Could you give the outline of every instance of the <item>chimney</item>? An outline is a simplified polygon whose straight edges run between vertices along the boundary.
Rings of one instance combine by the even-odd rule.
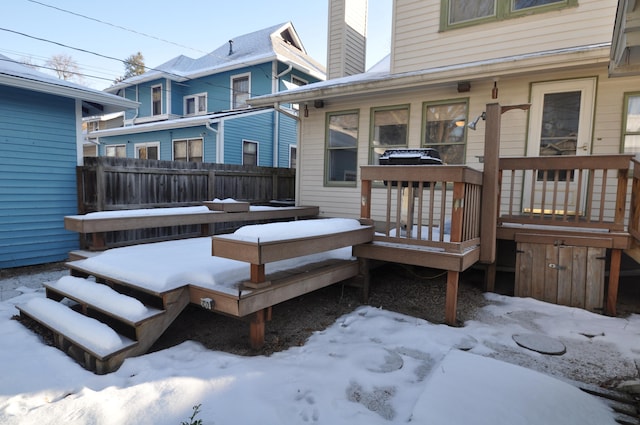
[[[367,7],[368,0],[329,0],[328,33],[327,58],[327,80],[361,73],[365,72],[366,60]]]
[[[229,56],[233,54],[234,53],[233,50],[233,40],[229,40],[229,50],[228,54]]]

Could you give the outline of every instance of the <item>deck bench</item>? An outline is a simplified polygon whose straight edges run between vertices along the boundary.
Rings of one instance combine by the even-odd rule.
[[[214,211],[204,207],[184,207],[138,210],[111,211],[65,216],[64,221],[65,229],[81,234],[81,248],[93,251],[99,251],[109,248],[104,235],[108,232],[189,225],[201,225],[200,235],[205,236],[209,234],[209,225],[218,223],[241,222],[252,222],[315,217],[319,212],[318,207],[251,207],[250,211],[242,212]],[[86,235],[91,235],[90,242],[86,242]]]

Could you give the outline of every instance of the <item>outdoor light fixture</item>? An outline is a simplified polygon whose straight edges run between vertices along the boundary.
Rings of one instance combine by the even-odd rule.
[[[309,116],[309,112],[307,104],[305,104],[304,109],[304,117],[308,117]]]
[[[494,84],[492,89],[491,94],[492,99],[497,99],[498,97],[498,91],[497,84],[497,80],[494,80]]]
[[[482,112],[475,120],[468,124],[468,127],[472,130],[476,130],[477,123],[478,123],[480,119],[485,120],[486,118],[486,113],[484,112]]]

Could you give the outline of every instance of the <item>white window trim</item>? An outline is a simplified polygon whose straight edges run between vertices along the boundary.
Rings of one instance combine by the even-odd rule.
[[[185,116],[206,115],[208,106],[208,92],[204,92],[185,96],[183,98],[183,115]],[[187,101],[190,99],[194,99],[195,111],[192,115],[187,113]],[[204,96],[204,100],[205,106],[204,111],[199,111],[199,99]]]
[[[155,84],[157,85],[152,85],[150,88],[150,96],[151,100],[150,105],[151,105],[150,112],[150,116],[155,117],[163,114],[163,103],[162,88],[162,84]],[[154,102],[153,95],[154,89],[159,87],[160,89],[160,113],[158,114],[154,114],[153,106]]]
[[[252,82],[251,79],[251,74],[252,73],[248,72],[247,73],[237,74],[231,76],[230,79],[230,109],[240,109],[234,107],[234,80],[246,77],[248,77],[248,90],[249,96],[252,92],[251,87]],[[248,105],[244,106],[248,108]]]
[[[124,147],[125,149],[125,157],[127,156],[126,153],[126,144],[107,144],[109,145],[105,145],[104,152],[104,156],[108,156],[107,153],[107,149],[111,147],[116,148],[116,151],[118,147]]]
[[[297,146],[296,144],[292,144],[290,145],[289,146],[289,168],[292,168],[292,156],[293,158],[292,152],[293,148],[294,150],[295,148],[297,153]],[[296,164],[297,166],[297,162],[296,160]]]
[[[260,145],[258,142],[246,139],[242,139],[242,165],[246,165],[244,163],[244,147],[245,143],[251,143],[256,145],[256,166],[259,166],[260,150]]]
[[[184,138],[174,139],[172,140],[171,149],[171,154],[172,160],[176,161],[175,160],[175,144],[176,142],[187,141],[187,142],[199,140],[202,142],[203,157],[202,161],[203,163],[205,162],[204,155],[205,144],[205,139],[202,137],[194,137],[192,138]],[[191,159],[188,155],[187,160],[187,161],[191,161]]]
[[[160,159],[160,143],[161,142],[158,141],[154,142],[148,142],[138,143],[134,144],[134,156],[135,158],[139,158],[139,148],[144,147],[157,147],[158,151],[158,159]]]

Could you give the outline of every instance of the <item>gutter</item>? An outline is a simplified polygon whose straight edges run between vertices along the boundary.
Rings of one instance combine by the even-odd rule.
[[[358,95],[372,95],[388,91],[409,90],[422,86],[431,86],[449,84],[462,80],[474,80],[542,71],[546,70],[596,64],[609,62],[611,42],[598,44],[546,51],[453,65],[432,68],[411,72],[392,74],[388,72],[366,73],[312,84],[271,95],[265,95],[247,99],[252,106],[266,106],[275,103],[302,103],[320,99],[327,99]]]

